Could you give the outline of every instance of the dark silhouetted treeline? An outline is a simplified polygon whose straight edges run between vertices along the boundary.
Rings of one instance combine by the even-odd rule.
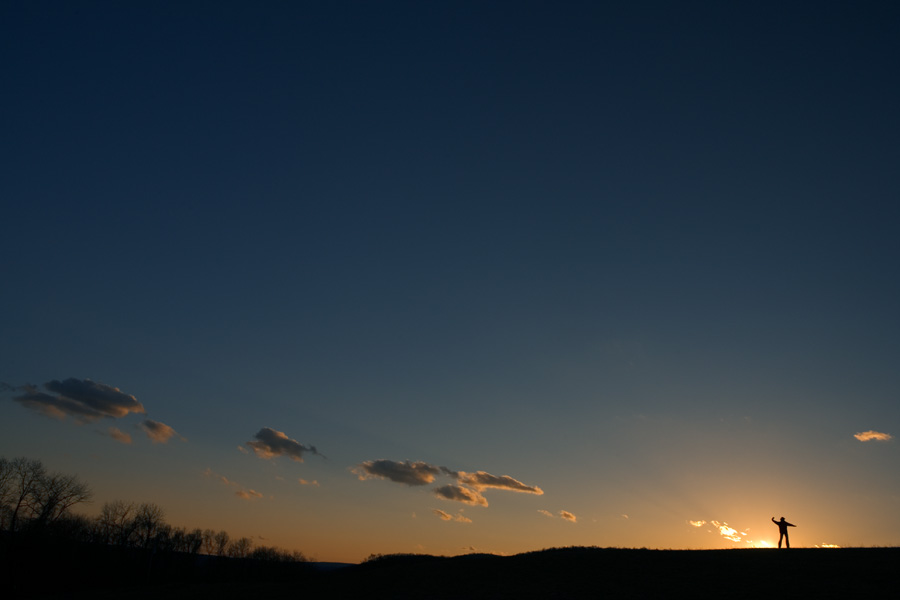
[[[165,522],[163,509],[154,504],[117,501],[104,504],[98,516],[93,518],[71,513],[72,507],[91,500],[90,488],[73,476],[47,472],[40,461],[23,458],[0,459],[0,576],[4,582],[4,598],[35,597],[58,594],[72,594],[78,591],[211,582],[278,581],[293,579],[309,570],[306,557],[299,551],[292,552],[269,546],[255,547],[250,538],[231,539],[227,531],[176,528]],[[40,575],[23,577],[24,573]]]

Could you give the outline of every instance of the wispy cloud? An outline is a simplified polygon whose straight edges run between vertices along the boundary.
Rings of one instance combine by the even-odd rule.
[[[303,454],[308,453],[321,456],[315,446],[306,446],[290,438],[284,433],[265,426],[256,433],[253,440],[246,442],[253,450],[257,456],[264,459],[271,459],[278,456],[287,456],[296,462],[303,462]]]
[[[400,462],[384,459],[363,462],[352,470],[362,480],[373,478],[384,479],[411,486],[417,486],[426,485],[434,482],[436,476],[447,471],[441,467],[435,466],[422,461],[412,462],[408,461]]]
[[[741,542],[749,534],[745,531],[740,531],[734,528],[727,523],[714,520],[707,521],[705,520],[688,520],[686,523],[695,528],[700,528],[708,525],[711,529],[708,528],[707,531],[716,533],[724,538],[734,542]],[[746,542],[752,544],[749,540]]]
[[[299,485],[318,487],[320,487],[320,486],[319,482],[315,480],[309,481],[302,478],[298,479],[298,481]]]
[[[108,427],[108,435],[116,441],[128,445],[132,444],[132,439],[131,435],[122,431],[115,427]]]
[[[560,518],[573,523],[577,523],[577,518],[574,514],[570,512],[565,510],[561,510],[556,514],[543,509],[536,511],[541,514],[550,518]]]
[[[892,439],[894,437],[889,434],[872,430],[867,430],[869,431],[860,432],[853,435],[858,440],[863,442],[874,441],[887,441]]]
[[[477,490],[481,491],[487,488],[501,489],[538,495],[545,493],[539,487],[527,485],[509,476],[496,476],[483,471],[478,471],[474,473],[459,472],[457,479],[459,483],[467,485]]]
[[[241,488],[234,493],[239,497],[246,500],[252,500],[262,498],[264,495],[252,489]]]
[[[697,528],[701,527],[707,523],[705,520],[696,520],[698,521],[689,520],[688,523],[692,526]]]
[[[62,419],[69,415],[78,423],[89,423],[104,418],[121,418],[130,413],[146,414],[144,407],[134,396],[124,393],[120,389],[88,379],[69,378],[63,381],[53,380],[43,384],[44,389],[51,393],[40,392],[36,386],[27,385],[20,388],[24,393],[12,399],[27,408],[53,418]]]
[[[747,532],[739,532],[726,523],[713,520],[711,523],[719,532],[721,536],[732,541],[737,542],[742,541],[742,536],[746,536]]]
[[[170,426],[160,422],[146,419],[138,426],[144,431],[147,436],[154,444],[159,443],[166,444],[172,437],[177,437],[183,441],[187,439],[180,435]]]
[[[489,502],[477,491],[465,487],[449,484],[433,489],[434,496],[448,500],[460,502],[470,505],[487,507]]]
[[[243,486],[237,482],[230,480],[223,475],[214,472],[208,467],[203,473],[204,477],[218,480],[225,485],[233,489],[235,496],[245,500],[253,500],[263,498],[263,494],[252,489]]]
[[[431,511],[441,519],[445,521],[453,521],[463,523],[470,523],[473,521],[461,514],[453,515],[450,514],[438,509],[434,509]]]

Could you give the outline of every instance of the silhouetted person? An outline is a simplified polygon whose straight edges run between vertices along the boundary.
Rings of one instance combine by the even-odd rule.
[[[776,521],[774,517],[770,518],[779,528],[780,535],[778,543],[778,548],[780,549],[782,544],[782,540],[784,540],[786,549],[789,549],[790,547],[788,532],[788,527],[795,527],[797,526],[786,521],[784,517],[781,517],[780,521]]]

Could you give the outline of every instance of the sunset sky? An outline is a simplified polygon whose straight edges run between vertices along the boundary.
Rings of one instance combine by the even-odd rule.
[[[219,529],[329,561],[358,561],[373,553],[512,553],[571,545],[665,548],[741,548],[776,544],[778,531],[769,518],[787,517],[793,547],[900,545],[900,3],[887,2],[11,2],[0,3],[0,456],[38,458],[50,469],[76,474],[94,489],[94,502],[78,509],[92,516],[108,501],[156,502],[172,525]]]

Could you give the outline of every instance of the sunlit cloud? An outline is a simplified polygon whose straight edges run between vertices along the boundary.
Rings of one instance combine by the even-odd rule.
[[[131,435],[122,431],[115,427],[108,427],[108,433],[111,438],[120,443],[128,445],[132,444],[132,439]]]
[[[178,434],[172,427],[160,422],[146,419],[138,426],[144,431],[147,436],[154,444],[159,443],[166,444],[172,437],[177,437],[183,441],[187,441],[184,437]]]
[[[697,528],[708,526],[707,531],[718,535],[732,542],[743,542],[752,547],[769,547],[768,542],[756,541],[746,539],[748,535],[749,530],[740,530],[733,527],[727,523],[714,520],[707,521],[705,520],[689,520],[685,522],[692,527]]]
[[[894,437],[889,434],[870,430],[862,432],[854,434],[854,437],[858,440],[863,442],[874,441],[888,441]]]
[[[449,484],[434,489],[433,492],[435,496],[448,500],[461,502],[470,505],[487,507],[489,502],[477,491],[465,487]]]
[[[417,486],[426,485],[434,482],[437,475],[447,472],[441,467],[431,465],[422,461],[412,462],[408,461],[400,462],[384,459],[363,462],[352,470],[361,480],[373,478],[384,479],[410,486]]]
[[[453,515],[439,509],[433,509],[432,512],[442,520],[447,521],[452,521],[464,523],[470,523],[473,521],[461,514]]]
[[[544,492],[539,487],[527,485],[509,476],[495,476],[483,471],[478,471],[474,473],[459,472],[457,478],[459,483],[467,485],[477,490],[481,491],[487,488],[511,490],[512,491],[542,495]]]
[[[255,453],[259,457],[267,460],[280,456],[287,456],[297,462],[303,462],[303,454],[307,452],[316,455],[322,456],[314,446],[306,446],[290,438],[284,433],[264,426],[255,434],[254,439],[246,443]]]
[[[732,541],[737,542],[742,541],[742,536],[746,536],[746,532],[739,532],[726,523],[713,520],[711,523],[719,532],[721,536]]]
[[[50,394],[39,391],[36,386],[27,385],[20,388],[25,393],[12,399],[32,410],[53,418],[60,419],[70,416],[78,423],[87,423],[96,421],[102,418],[121,418],[130,413],[146,414],[144,407],[134,396],[124,393],[120,389],[87,379],[82,380],[70,378],[63,381],[53,380],[42,385]]]
[[[432,493],[437,497],[470,505],[487,507],[488,503],[482,492],[489,489],[506,490],[537,495],[542,495],[543,491],[539,487],[528,485],[506,475],[498,476],[482,471],[468,473],[464,471],[456,471],[447,467],[435,465],[422,461],[413,462],[408,460],[402,462],[385,459],[365,461],[350,470],[361,480],[372,479],[382,479],[414,487],[435,483],[438,477],[447,477],[457,482],[433,488]]]
[[[230,480],[223,475],[215,473],[209,467],[203,472],[203,476],[207,478],[212,478],[233,489],[235,496],[245,500],[253,500],[263,498],[263,494],[252,489],[246,488],[237,482]]]
[[[539,509],[537,512],[541,514],[550,518],[560,518],[573,523],[577,523],[577,518],[574,514],[570,512],[565,510],[561,510],[556,514],[544,509]]]
[[[315,480],[309,481],[301,478],[297,480],[300,485],[308,486],[319,487],[320,487],[320,484]]]
[[[262,496],[264,495],[252,489],[239,489],[234,493],[239,497],[246,500],[251,500],[264,497]]]

